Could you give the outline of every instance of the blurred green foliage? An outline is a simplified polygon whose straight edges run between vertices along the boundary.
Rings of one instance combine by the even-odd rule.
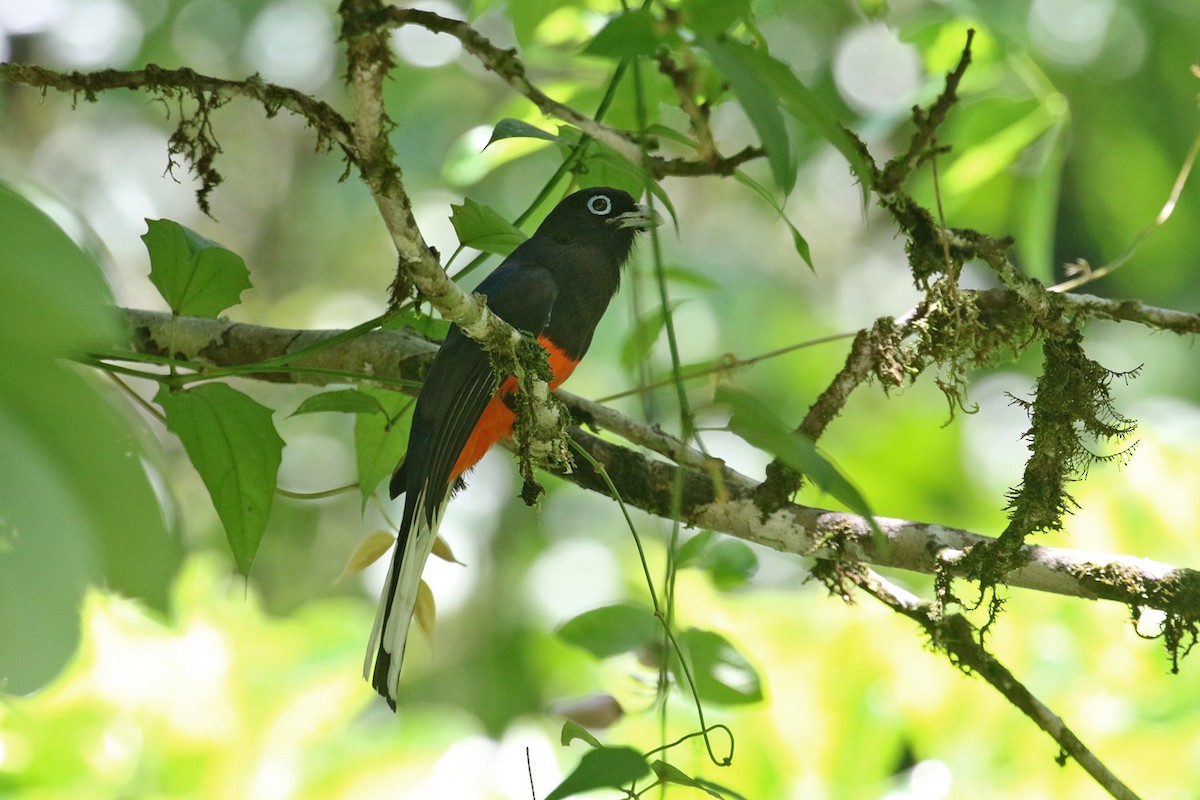
[[[526,746],[538,795],[544,797],[581,758],[583,742],[561,751],[551,702],[611,692],[627,713],[602,739],[646,749],[659,741],[653,669],[628,652],[600,662],[550,633],[589,608],[646,601],[640,568],[619,512],[609,503],[552,480],[540,514],[517,503],[514,470],[505,453],[490,456],[452,507],[444,531],[465,567],[435,562],[428,575],[441,609],[433,646],[414,638],[399,722],[358,677],[380,576],[334,583],[359,539],[391,524],[391,507],[354,493],[304,500],[277,497],[250,576],[241,580],[202,481],[157,420],[136,417],[91,374],[54,360],[113,339],[106,304],[161,307],[140,242],[145,218],[172,217],[243,255],[253,280],[232,318],[299,328],[355,325],[382,312],[396,257],[366,192],[297,120],[236,101],[214,113],[224,183],[211,197],[212,219],[199,214],[182,164],[163,177],[174,110],[127,92],[88,103],[0,83],[0,173],[53,213],[81,247],[13,192],[0,197],[0,669],[12,694],[0,708],[0,797],[529,797]],[[905,145],[909,107],[932,99],[959,55],[967,26],[978,28],[973,64],[939,140],[938,187],[947,224],[1016,237],[1020,266],[1046,283],[1063,278],[1062,263],[1116,259],[1158,214],[1197,131],[1199,10],[1193,2],[842,3],[758,0],[752,22],[777,58],[881,160]],[[1052,744],[981,682],[964,677],[922,646],[911,625],[866,602],[849,607],[809,585],[800,559],[701,542],[679,579],[676,628],[706,630],[749,660],[713,678],[755,677],[765,701],[709,707],[738,737],[733,766],[713,768],[697,741],[671,750],[671,764],[754,797],[1095,797],[1098,790],[1075,765],[1055,766]],[[812,272],[775,208],[735,179],[666,179],[680,229],[661,240],[684,363],[745,358],[905,312],[916,298],[892,225],[868,208],[844,157],[787,105],[743,108],[726,92],[712,108],[714,131],[725,154],[772,135],[790,156],[746,164],[745,177],[766,187],[811,249]],[[1064,717],[1119,775],[1148,797],[1186,798],[1200,790],[1198,672],[1190,660],[1172,677],[1158,644],[1138,638],[1123,608],[1016,592],[991,641],[995,654]],[[311,92],[349,114],[332,1],[67,0],[57,15],[19,26],[18,2],[0,3],[7,59],[82,69],[185,65],[229,79],[252,73]],[[971,397],[979,413],[950,418],[942,395],[928,378],[894,398],[863,388],[820,442],[879,513],[996,533],[1004,526],[1004,491],[1020,480],[1026,420],[1004,393],[1028,396],[1037,364],[1031,358],[975,377]],[[512,220],[562,161],[561,145],[526,137],[487,141],[504,118],[558,131],[443,37],[414,29],[396,37],[397,65],[385,87],[395,146],[422,230],[443,255],[458,249],[452,206],[487,207]],[[1119,410],[1140,421],[1141,448],[1126,469],[1098,466],[1073,492],[1083,508],[1048,543],[1198,565],[1200,378],[1192,342],[1123,325],[1093,325],[1087,354],[1114,370],[1145,364],[1141,378],[1114,391]],[[517,46],[539,88],[587,114],[596,109],[625,42],[584,48],[620,8],[615,2],[493,1],[457,8],[500,46]],[[1085,290],[1188,311],[1199,309],[1200,184],[1186,186],[1172,215],[1119,271]],[[571,390],[601,397],[662,376],[671,363],[664,347],[645,342],[646,320],[662,319],[644,266],[635,265]],[[385,423],[380,414],[275,414],[284,447],[279,485],[306,494],[354,483],[362,472],[355,430]],[[844,346],[827,344],[771,358],[726,379],[762,399],[782,420],[798,420],[844,359]],[[647,122],[689,134],[669,79],[645,69]],[[678,416],[670,388],[616,400],[619,409],[669,427]],[[767,458],[720,430],[701,434],[712,450],[751,475]],[[272,409],[297,409],[312,390],[240,381],[236,387]],[[727,29],[722,3],[678,4],[706,37]],[[604,120],[619,128],[636,126],[636,96],[623,80]],[[702,426],[725,427],[708,380],[688,386]],[[667,529],[637,515],[655,575],[663,569]],[[693,709],[673,696],[668,739],[693,729]],[[937,208],[932,170],[914,180],[916,197]],[[87,585],[106,587],[86,596],[80,648],[76,607]],[[527,233],[557,197],[549,196],[522,227]],[[837,505],[810,485],[800,501]],[[580,182],[613,179],[601,161]],[[173,584],[179,558],[178,526],[190,556]],[[368,472],[381,482],[390,454]],[[964,281],[991,285],[982,268]],[[922,591],[922,578],[892,576]]]

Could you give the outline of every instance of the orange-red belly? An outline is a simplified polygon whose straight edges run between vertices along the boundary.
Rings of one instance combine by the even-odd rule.
[[[516,379],[511,377],[502,384],[485,409],[469,438],[453,468],[450,478],[451,483],[462,473],[474,466],[491,447],[502,439],[511,436],[515,421],[515,415],[505,402],[505,398],[516,390]],[[568,356],[544,337],[539,337],[538,342],[547,351],[549,364],[554,376],[550,388],[555,389],[567,379],[579,362]]]

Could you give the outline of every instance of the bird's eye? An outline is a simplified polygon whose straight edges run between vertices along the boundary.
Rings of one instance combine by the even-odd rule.
[[[598,195],[588,200],[587,205],[588,210],[593,214],[603,216],[611,212],[612,208],[612,203],[609,197],[605,195]]]

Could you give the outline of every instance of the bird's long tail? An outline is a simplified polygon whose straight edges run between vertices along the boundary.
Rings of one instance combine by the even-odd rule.
[[[445,506],[444,501],[431,520],[425,512],[425,497],[422,491],[406,507],[366,653],[363,675],[395,711],[399,676],[404,656],[406,640],[415,609],[423,568],[431,553]]]

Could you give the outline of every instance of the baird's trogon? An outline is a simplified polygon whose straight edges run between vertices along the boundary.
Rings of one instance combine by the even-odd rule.
[[[453,325],[429,369],[415,406],[407,453],[390,482],[391,497],[406,494],[402,520],[364,663],[364,675],[395,710],[398,680],[423,569],[433,547],[437,529],[455,481],[495,443],[512,434],[515,415],[505,398],[517,389],[513,377],[498,381],[485,351]],[[621,268],[630,255],[637,232],[658,224],[656,216],[625,192],[614,188],[590,188],[567,196],[550,213],[529,239],[517,247],[476,289],[497,316],[515,328],[534,335],[547,352],[555,389],[569,376],[589,348],[596,327],[618,287]]]

